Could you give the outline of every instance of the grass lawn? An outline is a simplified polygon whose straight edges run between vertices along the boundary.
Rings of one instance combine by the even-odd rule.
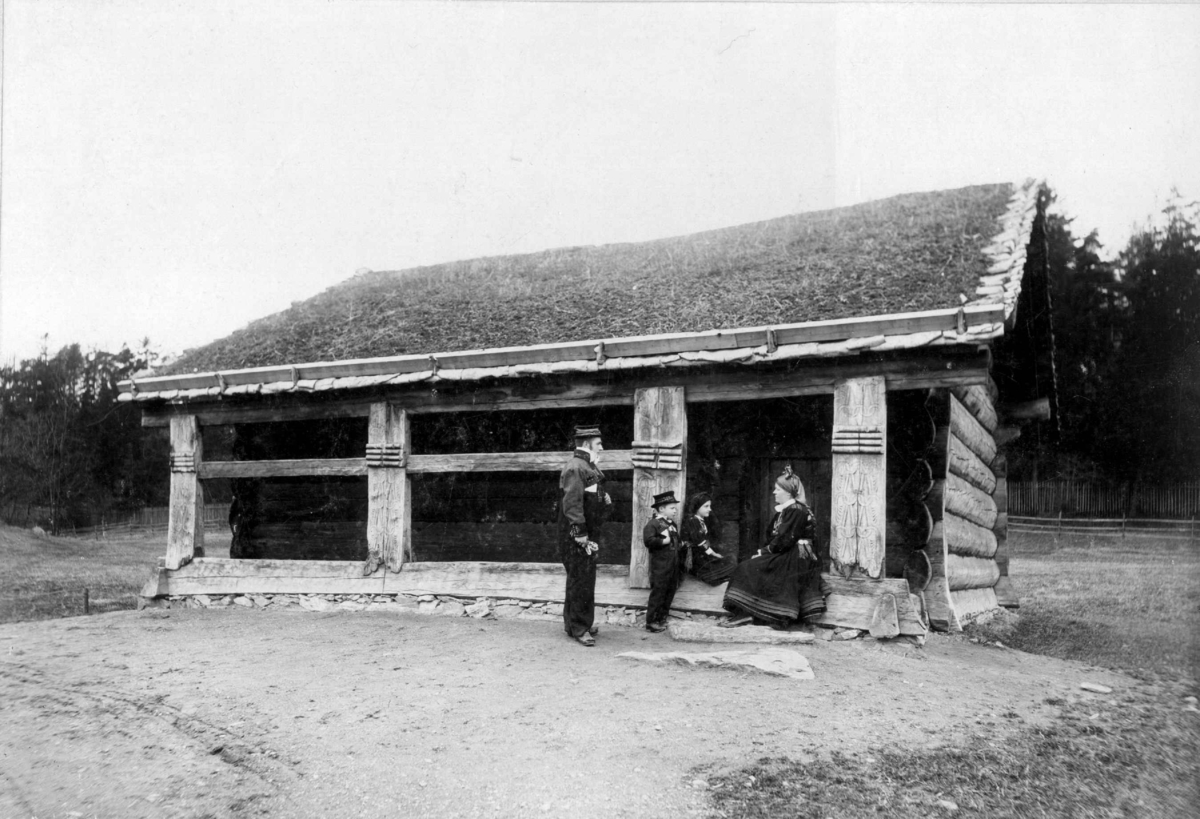
[[[1022,650],[1124,671],[1141,679],[1200,679],[1200,547],[1183,540],[1157,540],[1141,536],[1127,539],[1080,534],[1066,535],[1019,533],[1012,536],[1012,563],[1009,570],[1021,599],[1019,624],[1006,643]]]
[[[1058,719],[1048,727],[1032,729],[1001,747],[977,736],[966,747],[916,752],[894,747],[874,755],[874,764],[842,756],[805,764],[789,759],[761,759],[755,764],[710,779],[712,816],[739,819],[766,817],[916,817],[957,815],[1003,817],[1195,817],[1200,799],[1200,715],[1184,710],[1184,696],[1197,694],[1200,622],[1200,548],[1181,541],[1011,533],[1011,575],[1022,602],[1018,625],[1003,637],[1012,648],[1124,671],[1146,682],[1144,686],[1111,694],[1108,706],[1097,711],[1094,701],[1047,701],[1062,708]]]
[[[0,576],[5,580],[0,586],[0,623],[80,615],[84,613],[84,589],[88,590],[93,612],[134,607],[138,592],[165,551],[165,533],[161,532],[101,540],[33,536],[29,530],[0,526]]]

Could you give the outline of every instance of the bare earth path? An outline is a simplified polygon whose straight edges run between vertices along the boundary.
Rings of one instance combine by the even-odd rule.
[[[650,666],[615,657],[622,652],[704,649],[640,630],[609,626],[591,650],[567,640],[556,623],[459,619],[413,614],[235,610],[152,610],[0,626],[0,817],[527,817],[677,817],[705,813],[706,797],[695,770],[719,770],[767,756],[803,757],[838,750],[868,756],[878,746],[925,747],[953,743],[974,732],[1001,741],[1024,722],[1044,722],[1054,711],[1045,698],[1075,692],[1083,679],[1123,688],[1137,683],[1116,673],[935,635],[924,648],[864,640],[803,646],[817,680],[803,682],[717,670]]]

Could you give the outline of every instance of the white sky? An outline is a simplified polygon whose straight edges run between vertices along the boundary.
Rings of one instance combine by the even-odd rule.
[[[0,363],[34,354],[47,332],[51,351],[70,341],[111,349],[145,336],[168,353],[204,343],[350,277],[358,268],[393,269],[469,257],[673,235],[901,193],[1040,176],[1050,180],[1080,234],[1095,226],[1111,252],[1120,249],[1132,225],[1161,208],[1172,186],[1200,198],[1200,6],[601,4],[406,4],[386,2],[61,2],[6,0],[4,8],[2,187],[0,197]]]

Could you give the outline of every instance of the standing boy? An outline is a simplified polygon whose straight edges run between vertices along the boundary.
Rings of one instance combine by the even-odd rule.
[[[663,632],[667,627],[667,620],[672,602],[680,581],[679,558],[681,543],[675,520],[677,516],[679,505],[672,490],[654,496],[652,506],[654,510],[653,515],[643,529],[643,541],[650,554],[650,578],[651,590],[647,606],[646,627],[651,632]]]
[[[597,554],[601,526],[607,517],[612,501],[602,488],[604,477],[597,464],[603,446],[599,427],[575,427],[575,451],[560,475],[559,524],[560,556],[567,574],[563,608],[564,627],[567,634],[585,646],[593,646],[598,627],[594,623],[594,604]]]

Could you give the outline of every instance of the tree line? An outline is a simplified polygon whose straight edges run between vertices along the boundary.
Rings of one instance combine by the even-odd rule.
[[[68,527],[92,525],[106,516],[132,512],[149,505],[166,505],[168,486],[166,465],[169,445],[164,436],[143,434],[138,409],[129,403],[118,403],[118,382],[152,365],[156,357],[146,341],[136,353],[126,346],[116,353],[98,351],[83,352],[78,344],[67,345],[52,356],[44,348],[39,356],[0,368],[0,518],[16,525],[38,524],[56,533]]]
[[[1113,260],[1103,260],[1103,249],[1095,230],[1080,238],[1073,235],[1071,220],[1055,213],[1048,216],[1047,233],[1051,311],[1055,343],[1057,410],[1052,419],[1026,427],[1009,451],[1010,477],[1027,480],[1053,478],[1160,484],[1200,478],[1200,238],[1197,202],[1183,203],[1177,195],[1158,218],[1139,228]]]

